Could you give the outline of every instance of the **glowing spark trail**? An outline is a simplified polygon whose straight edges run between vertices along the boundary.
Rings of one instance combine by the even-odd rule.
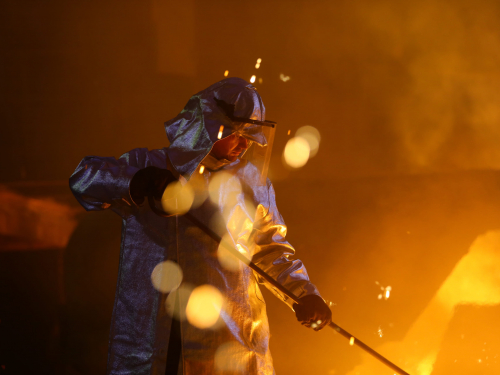
[[[227,77],[229,73],[229,72],[227,69],[224,73],[224,76]]]
[[[250,77],[250,82],[253,83],[255,82],[256,78],[255,74],[254,76],[253,74],[251,78]]]
[[[223,124],[222,126],[221,124],[218,135],[218,139],[221,139],[222,137],[222,135],[224,128]]]

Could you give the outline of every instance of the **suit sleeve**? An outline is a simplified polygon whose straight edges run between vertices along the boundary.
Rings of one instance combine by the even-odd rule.
[[[119,158],[90,156],[86,157],[82,160],[69,180],[70,188],[78,201],[87,211],[100,210],[110,208],[122,215],[126,215],[133,203],[129,191],[129,185],[131,180],[134,175],[141,167],[137,158],[138,150],[133,150]]]
[[[274,189],[269,181],[268,186],[269,208],[266,214],[254,222],[254,230],[255,252],[252,259],[257,266],[262,269],[282,285],[291,291],[299,298],[308,295],[313,294],[320,295],[316,287],[310,281],[306,269],[301,260],[297,259],[291,259],[295,253],[294,249],[285,239],[287,228],[278,210],[276,205]],[[271,292],[281,299],[291,307],[295,301],[284,295],[262,279],[259,278],[259,282],[263,283]]]

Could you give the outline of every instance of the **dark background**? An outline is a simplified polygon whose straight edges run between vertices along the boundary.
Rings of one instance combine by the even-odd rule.
[[[134,147],[160,148],[168,145],[162,123],[178,114],[191,95],[223,78],[223,72],[249,80],[254,73],[263,83],[255,83],[267,108],[267,119],[279,121],[270,172],[276,189],[279,208],[289,227],[289,239],[325,298],[334,302],[334,321],[414,374],[495,374],[499,373],[500,335],[497,318],[500,299],[500,192],[500,126],[500,3],[492,0],[384,1],[171,1],[149,0],[52,1],[4,0],[0,3],[0,185],[24,197],[43,200],[51,199],[74,208],[79,223],[66,246],[11,246],[12,234],[0,232],[0,374],[104,374],[108,328],[119,250],[120,220],[111,213],[84,213],[70,196],[66,181],[84,155],[118,156]],[[286,306],[265,293],[272,331],[271,346],[277,374],[391,374],[330,330],[314,333],[299,326]],[[287,139],[302,125],[316,126],[322,136],[318,154],[298,171],[287,171],[280,158]],[[390,299],[379,301],[380,285],[393,287]],[[263,59],[259,70],[254,69],[256,58]],[[280,74],[291,77],[287,82],[280,80]],[[2,212],[10,201],[2,201]],[[455,271],[461,263],[466,271]],[[477,238],[487,238],[477,246]]]

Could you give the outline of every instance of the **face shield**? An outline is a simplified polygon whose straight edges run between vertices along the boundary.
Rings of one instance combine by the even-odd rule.
[[[238,117],[234,116],[234,112],[235,106],[224,101],[214,98],[217,104],[231,121],[234,132],[245,138],[249,141],[249,148],[238,157],[248,161],[258,168],[259,172],[259,180],[260,184],[265,185],[267,180],[267,176],[274,138],[276,125],[278,123],[271,121],[263,121],[247,118]]]

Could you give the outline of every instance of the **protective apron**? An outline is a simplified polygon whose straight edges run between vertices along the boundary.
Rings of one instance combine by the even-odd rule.
[[[236,132],[244,133],[256,143],[266,144],[254,127],[248,130],[248,125],[236,124],[229,119],[213,98],[235,105],[235,115],[264,121],[265,108],[255,88],[240,78],[227,78],[193,96],[177,117],[165,123],[170,146],[159,150],[134,149],[118,158],[90,156],[83,158],[70,179],[70,186],[76,198],[86,210],[110,209],[120,215],[123,222],[119,272],[110,335],[107,374],[126,375],[164,374],[172,319],[166,307],[167,294],[156,291],[151,281],[152,270],[161,262],[169,259],[178,263],[183,273],[183,282],[194,287],[207,284],[216,288],[223,294],[224,302],[218,323],[212,328],[198,329],[186,320],[181,322],[182,349],[181,372],[187,375],[230,374],[274,374],[269,347],[269,330],[265,303],[259,288],[260,282],[291,307],[293,302],[255,276],[251,269],[239,262],[237,269],[228,269],[222,266],[217,255],[218,244],[182,215],[165,218],[157,216],[146,205],[136,206],[130,197],[129,186],[131,179],[138,170],[149,166],[172,168],[195,188],[198,202],[190,213],[228,238],[261,268],[299,297],[319,293],[311,282],[301,261],[292,259],[295,250],[285,239],[287,228],[276,206],[274,189],[270,181],[261,179],[263,170],[245,158],[215,166],[208,155],[215,141]],[[216,352],[223,345],[231,350],[225,354],[230,364],[220,364],[215,360]],[[219,181],[214,192],[211,183],[216,177]],[[185,306],[187,302],[181,300],[180,305]]]

